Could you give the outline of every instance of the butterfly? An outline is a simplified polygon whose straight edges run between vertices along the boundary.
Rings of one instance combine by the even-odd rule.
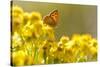
[[[56,27],[58,23],[58,21],[59,15],[58,10],[54,10],[47,15],[43,17],[44,24],[46,24],[52,27]]]

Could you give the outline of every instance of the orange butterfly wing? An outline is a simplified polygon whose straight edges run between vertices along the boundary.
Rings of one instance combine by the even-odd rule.
[[[53,19],[48,16],[45,16],[43,20],[44,20],[44,23],[50,25],[51,26],[55,25],[53,23],[55,22],[52,20]]]
[[[50,13],[50,17],[55,21],[53,22],[58,22],[58,18],[59,14],[58,16],[58,10],[54,10],[54,11]]]

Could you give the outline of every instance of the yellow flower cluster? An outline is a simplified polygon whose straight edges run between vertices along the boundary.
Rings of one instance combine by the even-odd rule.
[[[55,37],[54,29],[48,25],[43,23],[42,17],[40,13],[34,11],[30,13],[26,12],[20,7],[16,5],[14,6],[12,6],[11,13],[12,20],[11,21],[12,26],[11,37],[12,35],[11,42],[12,40],[11,49],[11,65],[15,66],[24,65],[42,64],[47,64],[64,63],[83,62],[92,61],[96,61],[97,59],[97,54],[98,44],[96,39],[94,38],[89,34],[74,34],[70,39],[68,36],[64,36],[64,35],[57,41]]]

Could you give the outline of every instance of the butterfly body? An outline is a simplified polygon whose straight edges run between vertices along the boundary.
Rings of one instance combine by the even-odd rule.
[[[56,27],[58,23],[58,18],[59,14],[58,16],[58,10],[55,10],[53,11],[47,15],[43,18],[44,23],[52,27]]]

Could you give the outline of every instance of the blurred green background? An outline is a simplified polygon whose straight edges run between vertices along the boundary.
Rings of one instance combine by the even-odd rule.
[[[76,33],[81,34],[85,34],[89,33],[90,34],[94,37],[97,38],[97,6],[93,5],[83,5],[69,4],[53,3],[40,2],[22,1],[13,1],[13,5],[18,5],[24,9],[24,11],[29,12],[36,11],[41,13],[43,17],[44,16],[48,14],[48,13],[55,9],[57,9],[59,12],[59,16],[60,14],[59,19],[59,23],[57,27],[56,29],[55,27],[55,34],[58,40],[62,35],[72,36],[74,34],[78,34]]]

